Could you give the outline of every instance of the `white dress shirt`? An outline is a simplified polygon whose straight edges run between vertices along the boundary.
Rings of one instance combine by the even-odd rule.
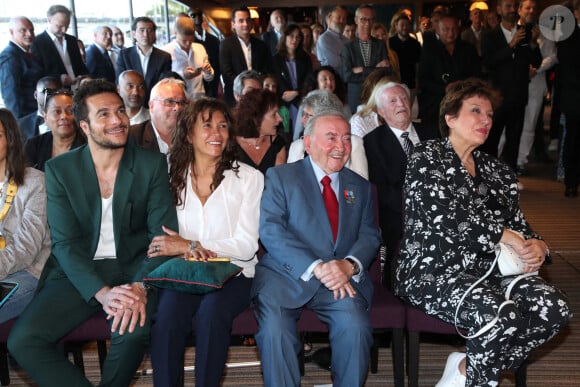
[[[407,130],[403,130],[389,126],[389,127],[398,140],[401,145],[402,149],[404,149],[404,146],[403,139],[401,136],[404,131],[408,132],[409,134],[408,138],[412,143],[415,147],[418,143],[419,145],[420,140],[416,131],[412,123],[412,121],[406,129]]]
[[[264,185],[264,177],[260,171],[240,162],[238,176],[231,170],[225,170],[223,180],[203,205],[192,188],[191,168],[188,173],[185,194],[181,196],[184,204],[177,207],[177,215],[179,227],[179,234],[184,238],[197,241],[205,248],[215,252],[218,256],[230,258],[232,263],[243,268],[242,274],[248,278],[253,278],[257,261],[256,253],[258,249],[260,206],[260,202]]]
[[[187,80],[184,75],[184,70],[188,67],[195,69],[201,68],[209,63],[208,55],[203,45],[199,43],[192,43],[189,52],[185,51],[174,41],[161,48],[172,56],[172,71],[177,72],[184,80],[186,84],[186,93],[189,100],[193,101],[205,96],[205,89],[203,83],[203,79],[207,82],[212,81],[214,77],[214,69],[210,67],[210,72],[206,73],[202,71],[199,75]]]
[[[65,37],[63,35],[62,41],[62,45],[57,37],[48,30],[46,30],[48,34],[52,40],[59,53],[68,75],[71,79],[75,79],[75,76],[71,60],[67,50],[67,42]]]

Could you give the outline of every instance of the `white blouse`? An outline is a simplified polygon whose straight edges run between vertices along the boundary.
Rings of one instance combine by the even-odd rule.
[[[363,137],[381,125],[379,121],[377,113],[371,111],[367,114],[363,116],[360,112],[352,116],[350,120],[351,133],[360,137]]]
[[[232,263],[242,268],[244,277],[253,278],[257,261],[256,253],[258,249],[260,202],[264,185],[264,178],[261,172],[241,162],[237,177],[232,170],[225,170],[224,179],[203,205],[194,191],[192,185],[191,174],[188,173],[185,199],[182,194],[183,204],[177,207],[177,214],[179,226],[179,233],[183,238],[199,241],[203,247],[215,252],[221,257],[229,257]]]

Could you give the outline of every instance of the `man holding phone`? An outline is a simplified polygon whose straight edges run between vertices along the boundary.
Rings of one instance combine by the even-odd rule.
[[[206,93],[203,81],[209,82],[213,80],[214,76],[214,71],[209,61],[207,53],[203,45],[194,42],[195,36],[195,28],[193,20],[188,16],[178,15],[174,25],[175,40],[164,47],[162,49],[170,54],[172,58],[172,71],[176,72],[184,79],[186,86],[186,95],[189,100],[193,101],[205,96]]]

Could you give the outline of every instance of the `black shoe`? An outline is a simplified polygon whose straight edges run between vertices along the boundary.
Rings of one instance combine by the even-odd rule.
[[[524,176],[526,173],[525,167],[523,166],[519,166],[519,164],[516,168],[516,175],[519,177]]]
[[[578,187],[567,186],[565,190],[565,197],[577,197],[578,195]]]

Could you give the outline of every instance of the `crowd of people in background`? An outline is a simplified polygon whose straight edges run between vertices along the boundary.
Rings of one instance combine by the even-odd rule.
[[[175,385],[181,376],[185,339],[195,318],[199,335],[195,374],[200,386],[218,386],[229,343],[225,338],[236,315],[253,303],[260,328],[255,338],[262,353],[264,379],[267,386],[299,385],[297,354],[303,349],[295,333],[296,312],[308,305],[330,326],[334,385],[351,387],[364,384],[371,340],[368,312],[373,287],[365,278],[381,239],[388,252],[382,281],[409,302],[449,322],[457,300],[437,311],[428,299],[453,300],[457,290],[488,269],[475,258],[490,255],[495,242],[510,242],[528,263],[527,271],[537,270],[550,255],[547,246],[525,221],[517,202],[517,191],[525,188],[515,178],[526,173],[529,158],[548,162],[555,143],[564,171],[565,197],[577,198],[580,179],[580,0],[567,4],[577,20],[569,38],[556,43],[540,33],[538,0],[497,0],[497,8],[478,0],[469,5],[468,21],[441,4],[428,16],[413,15],[409,8],[399,9],[390,20],[378,20],[373,5],[360,5],[352,15],[342,6],[333,7],[319,24],[290,23],[281,8],[270,12],[268,30],[256,35],[249,8],[239,7],[231,11],[232,34],[221,41],[206,29],[204,12],[196,7],[174,16],[172,42],[157,48],[155,21],[143,15],[134,19],[130,28],[134,44],[126,47],[122,31],[115,26],[99,25],[88,47],[67,32],[73,14],[64,5],[50,5],[43,33],[25,15],[10,18],[10,43],[0,54],[0,88],[6,109],[0,109],[0,206],[4,206],[11,185],[19,187],[11,213],[0,212],[0,230],[7,247],[0,247],[0,279],[24,284],[0,311],[0,324],[22,314],[10,338],[9,349],[22,366],[40,385],[76,380],[79,385],[89,385],[84,376],[55,352],[58,336],[102,309],[113,324],[111,350],[103,372],[103,385],[127,385],[142,357],[150,335],[156,386]],[[496,385],[501,369],[516,369],[531,350],[555,335],[571,316],[564,295],[550,286],[550,328],[539,329],[534,319],[518,339],[527,342],[509,359],[497,355],[504,351],[498,341],[489,349],[490,336],[468,341],[467,354],[451,356],[439,387]],[[142,281],[145,273],[172,256],[202,260],[225,255],[244,270],[222,290],[203,296],[145,289]],[[454,243],[466,244],[465,237],[427,230],[447,261],[435,261],[429,269],[417,262],[431,254],[420,240],[431,223],[419,222],[418,217],[446,215],[453,205],[483,219],[476,226],[488,230],[450,270]],[[443,189],[435,177],[446,178],[434,161],[465,170],[463,181],[452,182],[477,193],[484,207],[473,209],[467,197],[435,212],[427,193]],[[545,143],[543,106],[549,95],[555,122],[565,122]],[[426,278],[436,270],[460,280],[453,290]],[[509,331],[529,309],[513,308],[502,326]],[[461,328],[475,332],[486,316],[463,316]],[[370,182],[377,188],[380,229],[375,225]],[[57,308],[62,319],[43,319],[50,308]],[[538,277],[532,277],[529,288],[549,287]],[[495,297],[501,278],[493,278],[489,299]],[[505,212],[503,221],[491,222],[494,213]],[[494,198],[480,185],[496,186]],[[266,254],[258,260],[258,236]],[[448,216],[444,222],[460,221],[462,217]],[[489,364],[478,358],[486,350]]]

